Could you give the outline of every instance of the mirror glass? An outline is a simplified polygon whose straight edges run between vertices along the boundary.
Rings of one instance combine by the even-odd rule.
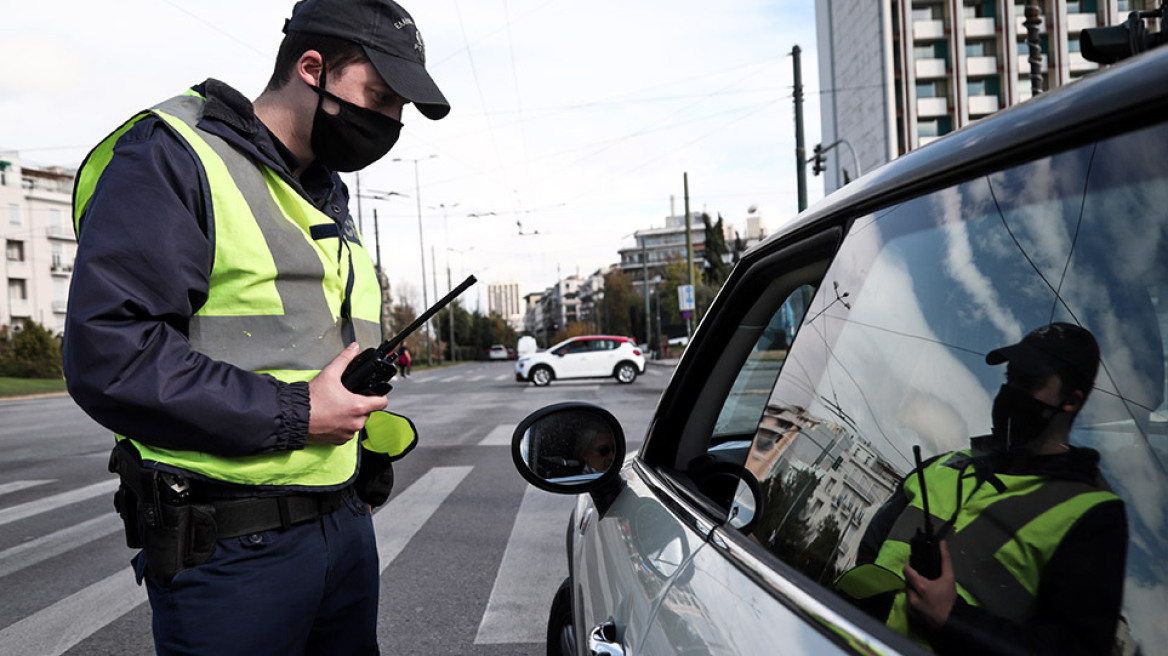
[[[581,485],[599,478],[620,464],[617,460],[617,445],[613,430],[600,415],[580,410],[571,410],[547,415],[532,423],[523,434],[519,447],[523,464],[539,479],[562,485]]]
[[[756,494],[747,482],[739,479],[730,509],[728,522],[732,528],[742,530],[747,530],[752,526],[757,513],[757,501]]]

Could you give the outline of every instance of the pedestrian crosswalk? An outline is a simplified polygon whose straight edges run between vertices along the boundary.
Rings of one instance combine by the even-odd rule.
[[[485,645],[526,643],[539,644],[532,653],[542,650],[547,603],[562,577],[562,529],[573,500],[526,488],[496,575],[494,586],[478,627],[475,643]],[[0,627],[0,656],[53,656],[76,653],[77,646],[139,607],[148,607],[147,595],[127,566],[121,566],[103,578],[65,593],[53,602]],[[458,490],[475,466],[438,466],[429,469],[398,492],[373,517],[382,573],[407,549],[411,540]],[[121,522],[113,512],[103,512],[87,519],[34,536],[0,551],[0,587],[9,596],[17,593],[2,580],[74,551],[80,552],[102,538],[122,531]],[[4,507],[4,496],[57,482],[52,480],[23,480],[0,483],[0,526],[72,508],[95,497],[112,495],[118,482],[112,478],[71,490]],[[478,444],[485,447],[497,447],[509,444],[514,425],[494,426]],[[122,547],[118,557],[128,561],[130,553]],[[44,521],[24,525],[50,525]]]

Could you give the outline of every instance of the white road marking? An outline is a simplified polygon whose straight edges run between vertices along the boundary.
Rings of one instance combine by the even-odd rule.
[[[492,591],[475,639],[475,644],[543,643],[547,638],[544,617],[532,617],[532,606],[550,608],[552,598],[565,573],[565,555],[558,551],[554,554],[548,553],[548,545],[562,545],[565,521],[575,500],[572,496],[551,494],[529,486],[526,490],[501,562]]]
[[[374,515],[373,520],[377,540],[381,573],[385,570],[404,549],[408,543],[451,493],[474,468],[463,466],[433,468],[398,495]]]
[[[14,546],[0,552],[0,578],[61,554],[117,531],[123,530],[123,526],[116,513],[108,513],[83,522]]]
[[[0,526],[61,507],[113,492],[120,482],[115,478],[66,492],[46,497],[0,510]]]
[[[515,425],[500,425],[493,428],[484,439],[478,443],[479,446],[510,446],[515,429]]]
[[[30,654],[41,656],[59,656],[89,636],[148,600],[145,587],[137,585],[134,575],[128,569],[124,569],[67,597],[50,606],[11,625],[0,631],[0,656],[22,656]]]
[[[0,484],[0,495],[10,493],[48,483],[54,482],[54,479],[50,479],[46,480],[32,480],[16,481],[8,483]]]

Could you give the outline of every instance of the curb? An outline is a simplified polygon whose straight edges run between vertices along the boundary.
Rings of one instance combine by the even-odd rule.
[[[12,396],[0,396],[0,403],[8,401],[14,401],[34,399],[49,398],[68,396],[68,392],[64,391],[59,392],[49,392],[36,394],[32,394]]]

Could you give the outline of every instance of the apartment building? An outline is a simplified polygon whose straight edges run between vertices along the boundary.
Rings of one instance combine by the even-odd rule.
[[[0,237],[3,241],[6,255],[3,276],[4,291],[0,296],[0,328],[19,332],[28,321],[35,321],[56,334],[64,330],[68,293],[76,249],[71,213],[71,200],[74,172],[60,167],[42,168],[23,162],[17,152],[0,150]]]
[[[495,313],[504,318],[515,330],[519,331],[523,329],[523,318],[524,312],[520,302],[519,286],[518,282],[506,282],[502,283],[489,283],[488,288],[488,313]]]
[[[816,0],[816,9],[821,99],[822,143],[826,146],[843,140],[855,150],[859,166],[865,172],[1002,108],[1030,99],[1032,90],[1024,0]],[[1041,89],[1049,90],[1096,70],[1099,66],[1082,58],[1078,36],[1082,29],[1123,23],[1130,11],[1152,9],[1157,0],[1040,0]],[[824,190],[830,193],[856,174],[847,150],[836,149],[828,153]]]

